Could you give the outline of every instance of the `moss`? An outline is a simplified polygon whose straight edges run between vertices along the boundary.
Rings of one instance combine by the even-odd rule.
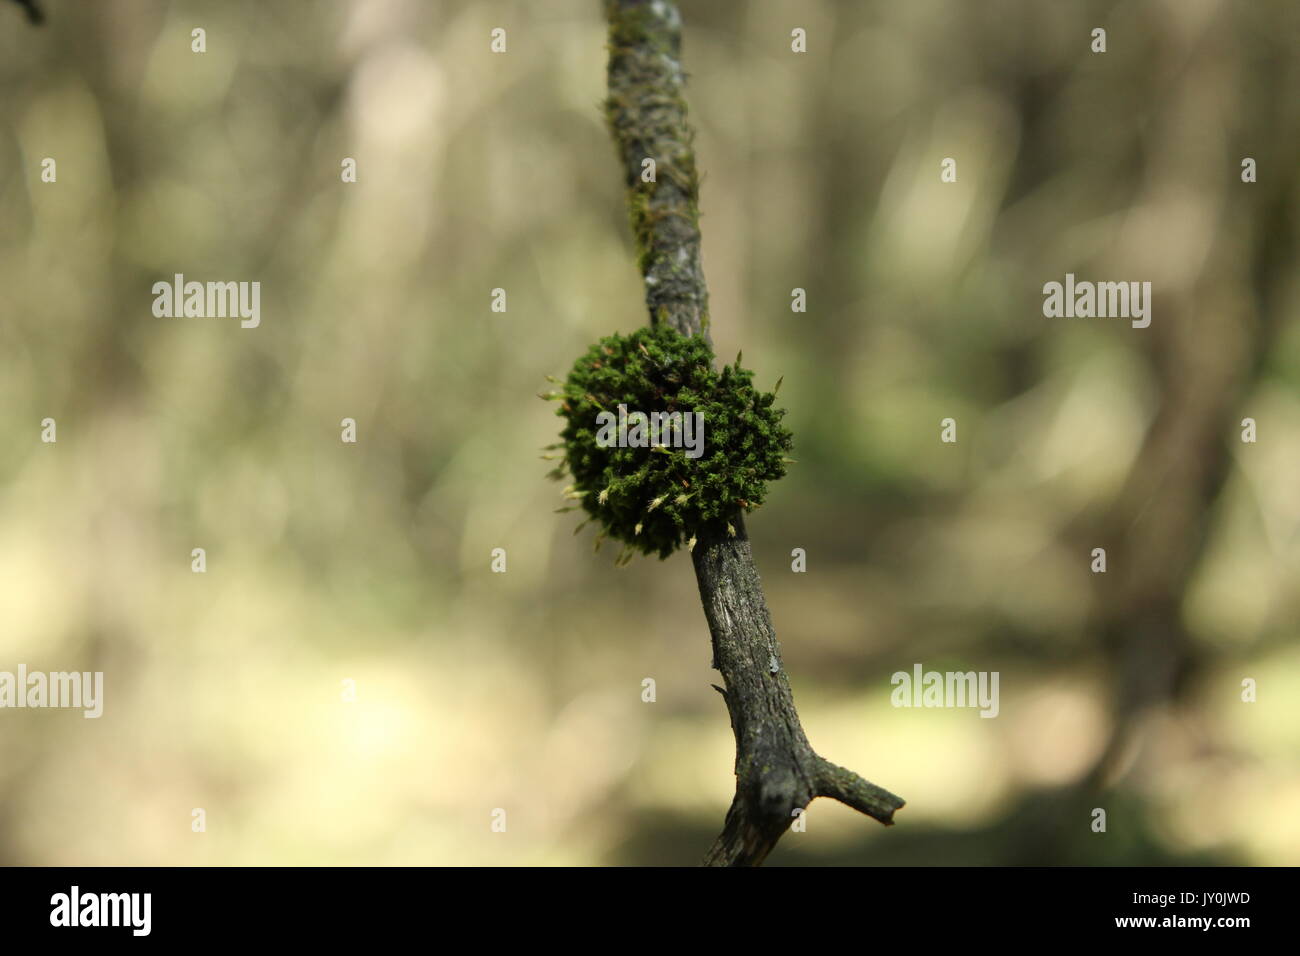
[[[605,0],[606,19],[609,24],[608,44],[612,52],[623,54],[649,52],[676,54],[678,45],[677,34],[667,28],[665,21],[652,10],[648,4],[623,4],[615,0]]]
[[[784,476],[793,435],[780,424],[785,410],[774,407],[775,391],[763,394],[752,385],[753,373],[736,363],[716,370],[709,344],[702,336],[683,336],[668,326],[655,326],[625,336],[617,334],[601,339],[580,356],[559,389],[545,397],[560,401],[557,413],[565,421],[561,434],[562,461],[552,476],[573,478],[564,493],[602,526],[596,546],[607,536],[622,542],[621,564],[638,552],[666,557],[683,545],[691,546],[702,531],[733,532],[736,513],[756,509],[766,497],[767,483]],[[618,413],[620,404],[631,412],[701,412],[703,424],[702,454],[692,459],[680,440],[663,437],[664,447],[602,447],[597,441],[600,412]]]

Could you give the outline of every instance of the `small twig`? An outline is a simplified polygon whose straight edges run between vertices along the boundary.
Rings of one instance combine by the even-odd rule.
[[[895,795],[867,781],[852,771],[819,757],[818,795],[834,799],[887,825],[892,825],[894,812],[904,805],[904,801]]]

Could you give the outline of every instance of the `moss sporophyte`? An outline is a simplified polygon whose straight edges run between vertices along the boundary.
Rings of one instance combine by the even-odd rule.
[[[785,411],[774,406],[780,380],[771,392],[760,392],[752,385],[753,373],[736,363],[715,370],[712,349],[702,336],[684,336],[664,325],[602,338],[578,358],[566,379],[542,397],[559,402],[557,413],[564,421],[559,444],[548,446],[546,457],[561,460],[550,477],[573,480],[562,492],[573,504],[559,510],[583,509],[589,516],[574,533],[593,520],[600,525],[596,548],[609,536],[623,544],[617,563],[626,564],[637,551],[665,558],[683,545],[691,549],[702,530],[735,533],[733,518],[740,511],[751,511],[764,501],[768,483],[783,476],[794,436],[780,423]]]

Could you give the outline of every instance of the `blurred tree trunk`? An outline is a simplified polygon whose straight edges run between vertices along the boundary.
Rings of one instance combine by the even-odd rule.
[[[1252,415],[1245,402],[1257,385],[1281,329],[1284,286],[1293,280],[1298,253],[1293,172],[1300,154],[1295,109],[1281,96],[1244,112],[1232,97],[1217,99],[1215,108],[1195,100],[1196,90],[1186,84],[1159,110],[1157,121],[1170,127],[1158,153],[1149,154],[1138,180],[1148,183],[1149,194],[1134,201],[1157,206],[1176,169],[1184,177],[1183,189],[1213,210],[1210,243],[1193,285],[1156,298],[1152,325],[1141,333],[1145,357],[1160,394],[1157,411],[1120,494],[1100,523],[1070,531],[1083,554],[1097,545],[1107,549],[1108,573],[1094,575],[1094,622],[1114,680],[1113,724],[1109,740],[1084,782],[1093,787],[1107,786],[1122,770],[1149,711],[1177,702],[1201,662],[1182,612],[1189,585],[1204,555],[1216,506],[1240,448],[1241,420]],[[1184,164],[1177,157],[1196,154],[1194,139],[1206,123],[1245,143],[1280,143],[1258,183],[1241,183],[1235,165]],[[1284,73],[1287,39],[1269,53],[1262,51],[1233,80],[1243,87],[1256,69],[1268,84]],[[1166,38],[1162,58],[1185,69],[1184,52]],[[1254,289],[1253,301],[1223,294],[1222,290],[1245,286]],[[1179,118],[1194,107],[1200,112],[1195,128]]]

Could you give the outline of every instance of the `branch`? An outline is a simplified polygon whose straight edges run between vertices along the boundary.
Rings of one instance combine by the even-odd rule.
[[[831,797],[888,825],[903,800],[818,756],[809,745],[797,713],[741,514],[730,519],[736,533],[702,533],[692,553],[701,599],[712,638],[714,666],[723,676],[725,688],[719,688],[727,706],[736,740],[736,792],[722,832],[705,858],[705,865],[759,865],[800,812],[817,796]],[[681,18],[671,0],[605,0],[609,37],[607,117],[625,175],[631,221],[652,324],[667,324],[682,334],[708,334],[708,299],[701,261],[698,221],[698,177],[682,91],[685,83],[680,60]],[[642,181],[643,160],[655,160],[656,182]]]
[[[903,806],[903,801],[893,794],[864,779],[852,771],[819,757],[818,795],[834,799],[887,825],[893,825],[893,812]]]
[[[44,15],[37,0],[14,0],[15,3],[22,7],[26,13],[28,21],[33,25],[39,25],[44,22]]]
[[[665,323],[684,335],[702,334],[708,339],[708,297],[701,263],[697,205],[698,181],[692,144],[693,134],[686,120],[686,105],[682,95],[685,80],[680,61],[680,16],[673,2],[648,0],[606,0],[609,34],[608,98],[605,112],[625,173],[632,227],[646,288],[645,299],[653,324]],[[656,161],[655,182],[642,182],[644,159]]]

